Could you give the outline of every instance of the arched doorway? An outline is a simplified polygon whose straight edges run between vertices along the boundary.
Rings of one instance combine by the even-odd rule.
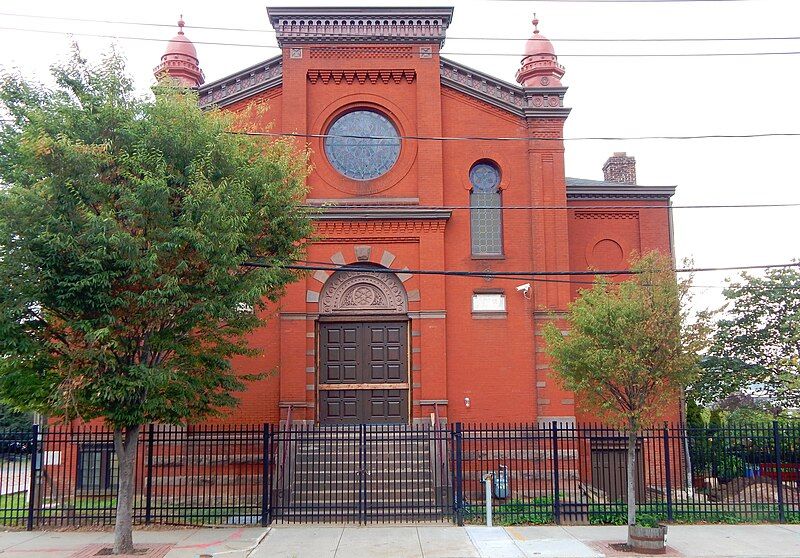
[[[401,281],[393,274],[376,265],[358,264],[358,271],[352,271],[345,268],[333,274],[326,282],[320,295],[320,317],[318,327],[319,350],[318,369],[318,417],[320,424],[348,424],[371,423],[404,424],[409,421],[409,356],[408,297]],[[376,271],[364,271],[365,267],[372,267]]]

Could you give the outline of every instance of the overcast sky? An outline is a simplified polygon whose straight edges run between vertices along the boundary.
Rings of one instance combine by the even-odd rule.
[[[640,53],[800,51],[800,40],[634,43],[573,42],[567,39],[759,37],[800,37],[800,3],[795,0],[756,0],[700,2],[594,3],[473,0],[449,2],[416,0],[412,5],[455,5],[455,11],[443,55],[512,83],[522,52],[534,10],[539,15],[541,33],[552,40],[566,72],[563,82],[569,87],[565,104],[573,109],[565,128],[565,137],[609,137],[800,132],[800,55],[707,57],[574,57],[568,55]],[[73,32],[84,53],[93,58],[108,47],[112,39],[85,37],[84,33],[169,40],[177,28],[50,20],[41,16],[156,23],[172,26],[182,12],[187,23],[186,35],[195,42],[206,81],[214,81],[279,53],[267,17],[265,0],[212,2],[166,0],[129,2],[35,1],[3,0],[0,9],[0,67],[19,66],[27,73],[45,79],[49,65],[66,54],[70,40],[65,35],[14,31],[8,27]],[[750,139],[712,139],[685,141],[567,141],[566,160],[567,176],[601,179],[603,162],[613,151],[625,151],[636,157],[639,183],[677,185],[674,205],[800,202],[800,137]],[[782,263],[800,256],[800,208],[765,209],[675,209],[675,247],[678,258],[691,257],[701,267]],[[120,39],[116,40],[129,62],[128,66],[143,91],[153,82],[152,70],[158,63],[167,42]],[[406,5],[399,1],[306,2],[285,0],[271,5]],[[720,288],[697,289],[699,305],[714,305],[721,301]],[[699,273],[696,284],[722,286],[726,273]],[[250,47],[200,44],[205,41],[262,45]],[[249,31],[195,29],[191,26],[253,29]],[[507,38],[520,40],[474,40],[455,37]],[[9,14],[30,14],[39,18],[16,17]]]

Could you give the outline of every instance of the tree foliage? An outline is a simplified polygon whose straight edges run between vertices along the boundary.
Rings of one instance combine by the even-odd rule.
[[[12,122],[0,128],[0,182],[7,185],[0,194],[0,374],[0,398],[16,407],[66,419],[102,419],[114,429],[120,469],[120,508],[125,490],[125,459],[132,458],[140,425],[150,422],[181,423],[219,413],[236,402],[234,395],[250,377],[236,375],[229,362],[233,356],[255,354],[243,335],[261,325],[266,301],[278,299],[284,286],[297,277],[284,267],[299,258],[312,227],[302,205],[307,159],[289,144],[229,132],[250,118],[199,109],[194,92],[166,85],[157,88],[155,98],[137,97],[120,56],[113,53],[94,66],[76,52],[67,63],[53,67],[54,87],[47,87],[11,73],[1,76],[0,103]],[[269,265],[265,269],[244,268],[241,263],[256,259]]]
[[[752,393],[766,400],[765,404],[777,414],[785,408],[800,407],[800,268],[769,268],[762,277],[744,273],[723,292],[727,301],[722,318],[718,321],[708,353],[702,362],[702,372],[692,387],[692,394],[700,402],[706,404],[716,403],[738,392]]]
[[[667,402],[675,402],[681,389],[693,376],[697,369],[697,355],[703,339],[702,332],[686,324],[682,301],[688,292],[688,283],[676,282],[669,257],[652,252],[633,262],[632,269],[638,273],[619,283],[612,283],[603,278],[597,279],[593,288],[581,291],[580,296],[570,305],[568,314],[569,332],[564,336],[553,323],[548,326],[545,335],[554,368],[564,380],[566,387],[583,395],[582,399],[591,410],[622,426],[644,426]]]
[[[688,327],[681,302],[688,292],[688,282],[676,282],[670,257],[652,251],[631,264],[636,274],[618,284],[599,277],[591,289],[581,291],[580,295],[569,307],[567,318],[569,330],[565,336],[555,324],[548,324],[545,334],[553,369],[559,373],[567,388],[579,393],[586,407],[628,431],[628,484],[629,524],[635,523],[635,505],[634,474],[636,437],[639,430],[664,410],[669,403],[676,404],[685,385],[691,380],[697,368],[698,353],[703,343],[703,332],[700,326]]]

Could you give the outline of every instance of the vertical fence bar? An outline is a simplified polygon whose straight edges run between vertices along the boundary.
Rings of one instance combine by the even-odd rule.
[[[146,492],[145,519],[145,524],[148,525],[152,522],[152,499],[153,467],[154,424],[150,423],[148,427],[147,454]]]
[[[775,449],[776,481],[777,489],[779,520],[781,523],[785,523],[785,514],[783,493],[781,447],[781,439],[778,421],[773,421],[772,426]]]
[[[456,422],[452,436],[454,447],[454,493],[455,499],[454,504],[455,518],[457,525],[463,526],[464,522],[463,511],[463,435],[461,422]]]
[[[553,511],[556,524],[561,524],[560,496],[559,479],[558,439],[558,425],[557,421],[552,421],[551,426],[551,441],[552,463],[553,498]]]
[[[31,443],[30,466],[29,500],[28,505],[27,524],[26,528],[29,532],[33,530],[36,497],[37,471],[38,451],[39,425],[34,424],[31,429],[31,434],[32,438]]]
[[[262,495],[261,518],[261,524],[264,528],[269,525],[271,521],[270,514],[270,481],[269,476],[271,448],[271,429],[269,423],[264,423],[262,434]]]
[[[366,478],[367,473],[366,466],[366,424],[359,424],[359,444],[358,448],[359,454],[359,513],[360,523],[366,524],[367,485]]]
[[[671,470],[670,447],[669,431],[666,421],[663,428],[664,458],[666,493],[667,515],[668,522],[673,520],[673,507]]]

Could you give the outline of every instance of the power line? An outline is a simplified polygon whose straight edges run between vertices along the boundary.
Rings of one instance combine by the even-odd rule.
[[[800,137],[800,132],[773,132],[746,134],[723,134],[639,136],[618,137],[608,136],[564,137],[546,138],[536,138],[516,136],[504,137],[478,136],[429,136],[409,135],[387,136],[373,136],[338,134],[317,134],[293,132],[264,132],[242,131],[228,131],[229,134],[258,136],[312,138],[344,138],[364,140],[408,140],[431,141],[617,141],[666,140],[726,139],[745,138],[790,137]]]
[[[591,286],[596,284],[592,281],[584,281],[573,279],[558,279],[539,277],[534,277],[524,274],[519,275],[499,274],[491,270],[486,270],[478,272],[452,272],[444,270],[432,270],[436,273],[427,274],[441,274],[471,277],[475,276],[485,279],[505,279],[519,281],[527,281],[545,283],[561,283],[575,285],[584,285]],[[416,272],[406,269],[389,269],[381,267],[368,267],[360,268],[356,265],[334,266],[326,262],[303,260],[297,260],[303,265],[310,267],[319,266],[321,271],[360,271],[378,273],[382,272],[403,273],[413,274]],[[626,273],[612,271],[606,272],[589,270],[581,273],[585,275],[633,275],[637,272],[628,269]],[[761,269],[792,266],[800,266],[800,262],[794,262],[790,264],[780,264],[776,266],[757,266],[745,268],[718,268],[722,270],[740,270],[757,268]],[[689,287],[706,289],[710,288],[725,289],[731,285],[701,285],[691,284]],[[678,272],[693,273],[701,269],[688,268],[683,270],[672,270]],[[781,287],[788,289],[800,288],[800,284]],[[705,271],[716,271],[716,268],[701,268]],[[258,267],[269,267],[267,263]],[[567,272],[571,275],[575,273]],[[741,287],[750,287],[739,285]]]
[[[750,0],[539,0],[540,2],[559,3],[644,3],[702,3],[725,2],[741,2],[752,1]],[[485,0],[483,1],[500,2],[515,2],[530,1],[528,0]]]
[[[549,40],[561,42],[703,42],[752,41],[768,41],[777,40],[781,41],[800,40],[800,36],[735,37],[672,37],[616,38],[598,37],[566,38],[552,37],[548,36]],[[170,24],[151,22],[99,19],[0,12],[0,16],[63,21],[151,27],[175,29],[175,24]],[[202,30],[244,32],[263,33],[273,35],[277,34],[274,30],[236,27],[229,27],[194,25],[186,24],[185,28],[191,30]],[[492,37],[447,35],[446,40],[520,41],[527,41],[531,36],[521,37]],[[344,33],[323,33],[321,36],[343,38],[362,38],[364,36]]]
[[[430,210],[442,209],[449,210],[469,210],[473,209],[482,210],[486,209],[497,210],[518,210],[535,211],[558,210],[606,210],[629,209],[738,209],[763,208],[783,208],[800,207],[800,202],[781,203],[745,204],[707,204],[673,205],[598,205],[585,206],[565,205],[554,206],[538,205],[477,206],[463,205],[440,205],[388,204],[364,204],[360,205],[350,204],[338,205],[334,202],[321,204],[309,204],[304,206],[313,209],[347,209],[356,211],[370,209],[399,209]]]
[[[225,133],[237,135],[277,137],[292,137],[313,139],[340,138],[363,140],[456,141],[603,141],[689,140],[716,139],[748,139],[778,137],[800,137],[800,132],[772,132],[745,134],[711,134],[687,135],[617,136],[583,136],[546,138],[512,137],[470,136],[421,136],[417,135],[377,136],[348,135],[338,134],[318,134],[291,132],[276,132],[229,131]],[[721,205],[708,207],[764,207],[793,206],[797,204],[784,204]],[[0,122],[13,123],[14,119],[0,119]],[[360,145],[360,142],[351,144],[336,144],[339,145]],[[695,208],[702,208],[705,206],[696,206]],[[527,206],[519,209],[529,209]]]
[[[583,270],[561,271],[488,271],[434,270],[379,268],[351,266],[344,267],[333,264],[315,265],[292,264],[278,267],[303,271],[338,271],[344,269],[349,271],[368,272],[378,272],[419,275],[432,275],[491,278],[500,277],[526,278],[576,276],[590,276],[635,275],[643,273],[638,271],[629,269],[613,270]],[[728,271],[739,271],[763,269],[800,267],[800,261],[780,264],[741,266],[678,268],[670,270],[676,273],[690,273]],[[247,261],[242,263],[242,267],[270,268],[277,267],[273,264]]]
[[[762,56],[800,55],[800,51],[761,51],[757,52],[715,52],[693,53],[559,53],[558,57],[577,58],[672,58],[695,57]],[[3,26],[0,30],[59,35],[114,39],[119,40],[130,40],[168,43],[172,39],[164,39],[138,36],[62,31]],[[215,41],[206,41],[194,40],[194,44],[221,46],[265,48],[269,49],[280,50],[279,46],[273,45],[250,43],[239,43]],[[524,54],[520,53],[465,52],[443,52],[447,56],[508,56],[522,58]],[[367,47],[361,50],[367,52],[372,51],[378,53],[383,51],[380,49]]]

